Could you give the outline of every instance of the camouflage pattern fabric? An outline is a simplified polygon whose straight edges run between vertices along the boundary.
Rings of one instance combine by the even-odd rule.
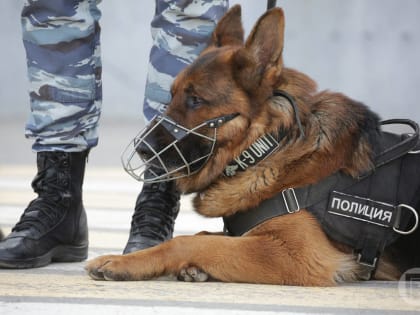
[[[101,70],[99,36],[100,30],[98,22],[101,15],[97,7],[98,0],[27,0],[22,11],[22,20],[23,40],[27,57],[28,74],[30,85],[31,114],[26,126],[26,136],[35,139],[33,147],[34,151],[82,151],[97,144],[97,125],[100,114],[102,94],[101,89]]]
[[[101,109],[102,97],[99,20],[101,15],[98,5],[102,0],[25,0],[21,18],[24,46],[26,51],[30,92],[31,113],[27,123],[25,135],[34,139],[33,151],[83,151],[98,144],[98,125]],[[216,23],[227,9],[228,0],[157,0],[155,16],[152,22],[152,35],[154,42],[150,55],[150,62],[144,104],[144,112],[146,119],[150,119],[170,101],[170,86],[174,76],[194,59],[205,46]]]
[[[170,87],[174,77],[187,65],[191,63],[197,56],[207,45],[216,24],[227,10],[228,6],[228,0],[178,0],[176,1],[167,0],[163,1],[157,1],[155,15],[151,24],[152,28],[153,47],[151,49],[143,110],[146,120],[151,120],[156,113],[164,111],[171,98],[170,93]]]

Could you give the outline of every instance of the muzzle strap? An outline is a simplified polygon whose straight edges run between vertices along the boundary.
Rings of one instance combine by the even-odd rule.
[[[188,135],[188,130],[181,126],[164,116],[162,116],[161,126],[172,136],[178,141]]]

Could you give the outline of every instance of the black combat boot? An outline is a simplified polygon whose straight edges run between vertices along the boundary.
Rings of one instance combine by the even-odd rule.
[[[132,218],[130,233],[128,241],[123,253],[125,254],[154,246],[172,238],[174,228],[175,220],[178,214],[180,205],[179,201],[180,195],[175,186],[172,180],[167,182],[153,183],[145,183],[142,190],[137,199],[135,207],[135,211]]]
[[[86,214],[82,202],[82,186],[88,150],[81,152],[38,152],[37,157],[38,172],[32,183],[32,187],[38,195],[26,208],[19,221],[14,227],[11,232],[0,244],[0,267],[7,268],[31,268],[45,266],[53,261],[60,262],[70,262],[81,261],[87,258],[88,250],[88,234]]]

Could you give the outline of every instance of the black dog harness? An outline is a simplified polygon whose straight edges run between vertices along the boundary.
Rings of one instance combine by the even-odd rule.
[[[272,198],[264,201],[257,207],[224,218],[225,232],[233,236],[239,236],[267,220],[282,215],[295,213],[302,209],[306,209],[315,216],[328,236],[337,241],[351,246],[357,255],[358,263],[368,266],[372,272],[376,267],[377,260],[384,248],[397,240],[400,235],[411,234],[418,226],[418,214],[414,208],[420,204],[420,154],[419,127],[415,122],[408,120],[389,120],[381,123],[382,125],[395,124],[404,124],[409,126],[415,131],[410,134],[399,135],[383,131],[379,143],[379,153],[375,160],[375,167],[372,171],[357,178],[351,177],[341,172],[335,173],[315,184],[299,187],[288,188]]]

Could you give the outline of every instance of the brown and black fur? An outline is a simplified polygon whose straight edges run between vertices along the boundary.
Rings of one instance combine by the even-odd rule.
[[[316,83],[303,73],[284,67],[282,57],[284,29],[284,16],[281,8],[272,9],[261,17],[244,43],[240,7],[235,5],[222,19],[214,32],[211,45],[200,55],[196,61],[177,76],[172,88],[173,97],[166,114],[178,123],[191,128],[211,118],[238,112],[239,116],[222,126],[218,132],[216,148],[208,163],[196,174],[177,180],[177,185],[183,193],[197,192],[193,204],[197,212],[207,217],[224,217],[251,208],[289,187],[297,187],[314,183],[339,170],[354,176],[373,168],[373,148],[379,132],[378,117],[365,106],[339,93],[317,91]],[[357,280],[364,271],[356,262],[350,248],[332,241],[326,236],[317,220],[305,209],[297,213],[271,219],[254,228],[241,237],[231,237],[207,233],[190,236],[181,236],[153,248],[122,256],[117,255],[98,257],[85,266],[91,278],[111,280],[142,280],[164,275],[175,275],[185,280],[202,281],[208,278],[229,282],[267,283],[312,286],[329,286],[339,282]],[[226,165],[265,133],[275,133],[280,130],[288,131],[281,143],[281,149],[253,167],[230,178],[221,175]],[[397,246],[382,255],[375,275],[376,279],[397,280],[402,270],[394,258],[401,255]],[[284,99],[271,97],[276,89],[284,90],[295,98],[305,133],[302,138],[295,120],[292,107]],[[414,266],[420,260],[416,257],[405,268]],[[418,240],[418,232],[410,238]],[[192,143],[190,150],[194,151],[196,144]]]

